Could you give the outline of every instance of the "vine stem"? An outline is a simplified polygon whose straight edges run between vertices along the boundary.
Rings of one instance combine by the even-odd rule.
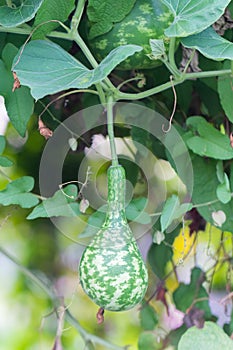
[[[170,39],[168,55],[168,60],[170,68],[171,66],[171,71],[172,71],[175,77],[179,77],[180,75],[181,74],[176,65],[175,58],[175,53],[176,39],[177,38],[174,37],[170,38]]]
[[[61,298],[58,297],[55,292],[52,288],[52,286],[48,286],[45,282],[20,263],[19,261],[3,248],[0,245],[0,252],[16,265],[20,269],[22,273],[37,285],[41,289],[45,292],[45,293],[51,300],[56,311],[60,305]],[[108,349],[115,350],[126,350],[128,347],[121,347],[111,343],[99,337],[89,333],[84,329],[73,315],[69,311],[66,307],[64,307],[66,320],[77,330],[85,342],[90,341],[97,344],[104,346]]]
[[[180,84],[187,80],[199,79],[209,77],[215,77],[227,75],[231,74],[231,69],[225,69],[227,70],[207,71],[182,74],[179,78],[160,85],[142,92],[136,93],[125,93],[117,90],[116,94],[115,96],[116,100],[136,100],[143,99],[166,90],[172,87]]]
[[[74,14],[71,21],[71,31],[73,32],[77,32],[78,27],[82,16],[86,0],[79,0],[77,4],[77,6]]]
[[[214,199],[214,200],[206,202],[195,204],[192,206],[192,210],[194,208],[197,208],[209,206],[216,203],[220,202],[220,200],[218,199]],[[159,216],[163,213],[161,212],[156,212],[158,213],[148,214],[152,217],[157,216]],[[231,194],[232,198],[233,196],[233,191]]]
[[[118,164],[118,160],[116,150],[116,148],[114,136],[113,115],[113,110],[114,102],[112,96],[109,96],[107,100],[107,127],[110,145],[112,161],[112,165],[115,166],[119,165]]]
[[[25,35],[29,35],[32,33],[32,29],[29,25],[28,28],[25,28],[25,26],[21,26],[14,28],[16,27],[11,28],[5,27],[0,26],[0,32],[4,33],[9,33]],[[48,34],[47,35],[47,36],[55,38],[59,38],[68,40],[72,40],[71,36],[68,33],[64,32],[53,31]],[[47,21],[47,23],[51,22],[52,21]]]

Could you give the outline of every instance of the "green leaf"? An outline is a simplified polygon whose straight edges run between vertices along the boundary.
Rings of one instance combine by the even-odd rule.
[[[148,253],[148,260],[151,267],[153,271],[158,277],[158,278],[163,279],[165,275],[166,267],[167,262],[172,259],[173,253],[172,247],[168,246],[164,244],[159,245],[155,244],[152,244]]]
[[[158,322],[157,314],[154,309],[153,307],[148,304],[143,304],[141,308],[139,318],[140,316],[140,321],[141,327],[145,330],[153,330],[157,324]]]
[[[179,207],[180,206],[180,202],[178,196],[174,195],[173,195],[172,196],[168,198],[164,205],[160,219],[161,227],[161,231],[163,232],[169,227],[172,222],[174,218],[174,215],[176,211]]]
[[[178,207],[176,211],[175,211],[173,219],[180,219],[185,213],[189,211],[193,208],[193,204],[191,203],[184,203],[180,205],[179,208]]]
[[[6,157],[0,155],[0,166],[5,167],[9,167],[13,165],[13,162],[11,160]],[[0,135],[0,153],[1,155],[4,151],[6,143],[5,138],[4,136]]]
[[[219,181],[216,174],[216,166],[217,162],[212,159],[205,159],[196,155],[192,155],[192,160],[194,175],[194,183],[192,197],[192,202],[197,205],[197,209],[200,214],[206,221],[211,223],[211,225],[215,223],[212,216],[214,212],[223,211],[226,216],[226,219],[220,228],[224,231],[228,231],[233,232],[233,218],[232,214],[233,210],[233,203],[232,199],[229,203],[223,205],[217,198],[216,191]],[[201,205],[202,203],[209,203],[210,201],[211,205]],[[231,171],[231,179],[233,174]]]
[[[74,0],[44,0],[41,6],[36,15],[33,27],[35,28],[39,25],[41,26],[35,31],[33,35],[33,39],[43,39],[45,35],[49,33],[60,25],[58,22],[52,22],[41,25],[39,24],[46,22],[50,20],[57,20],[63,22],[67,20],[69,15],[74,8]]]
[[[229,138],[216,129],[202,117],[191,117],[187,119],[186,125],[192,129],[194,136],[190,135],[187,137],[186,141],[188,148],[192,150],[195,153],[202,156],[209,157],[217,159],[231,159],[233,156],[233,150],[230,145]],[[196,136],[197,132],[200,136]]]
[[[93,23],[92,24],[89,35],[90,39],[92,39],[98,36],[108,32],[112,29],[114,23],[122,21],[127,14],[131,11],[136,1],[137,0],[126,0],[128,1],[122,0],[115,1],[109,0],[89,0],[88,2],[87,13],[89,21]]]
[[[4,205],[5,206],[11,205],[13,204],[21,206],[23,208],[30,208],[34,206],[39,202],[38,197],[33,194],[27,192],[29,192],[33,189],[34,185],[34,180],[33,178],[28,176],[24,176],[9,183],[5,189],[0,192],[0,204]]]
[[[208,321],[204,323],[204,327],[200,329],[196,327],[192,327],[187,330],[181,338],[178,345],[178,350],[203,350],[201,349],[210,350],[217,350],[222,349],[233,350],[233,342],[221,328],[213,322]]]
[[[230,122],[233,122],[233,106],[232,108],[233,101],[233,79],[232,75],[227,75],[218,78],[218,91],[220,99],[221,104],[224,111]],[[223,63],[223,68],[226,69],[230,69],[231,67],[231,63],[227,61]]]
[[[181,43],[186,47],[195,49],[202,53],[206,57],[211,59],[220,61],[226,59],[233,60],[233,43],[225,39],[217,34],[212,27],[207,28],[207,29],[200,33],[181,39]]]
[[[69,185],[63,189],[65,190],[59,190],[50,198],[44,200],[37,206],[33,210],[28,216],[27,219],[32,220],[41,217],[54,217],[61,216],[70,217],[74,217],[80,214],[79,208],[79,204],[75,200],[77,197],[77,186],[73,185]]]
[[[216,191],[217,197],[221,202],[225,204],[231,201],[231,192],[230,185],[228,177],[226,173],[224,173],[224,178],[223,182],[218,185]]]
[[[1,135],[0,136],[0,153],[1,155],[4,151],[6,144],[5,137]]]
[[[34,40],[25,46],[19,61],[17,55],[12,68],[16,73],[22,85],[30,86],[32,96],[36,99],[42,98],[46,95],[55,93],[64,90],[72,88],[87,88],[94,84],[99,82],[106,78],[111,71],[120,63],[136,52],[143,50],[140,46],[134,45],[128,45],[120,46],[110,52],[106,58],[94,69],[90,70],[69,54],[59,46],[51,42],[40,40]]]
[[[79,236],[81,238],[85,238],[94,236],[98,231],[101,227],[104,222],[106,214],[104,211],[98,210],[88,217],[87,225],[84,230]]]
[[[143,211],[146,205],[146,198],[142,198],[132,200],[128,205],[126,208],[126,215],[127,219],[133,221],[143,224],[148,224],[151,222],[151,218],[149,214]]]
[[[28,88],[23,86],[13,92],[12,91],[13,83],[14,81],[12,73],[10,69],[13,60],[18,51],[16,47],[12,44],[8,43],[5,47],[2,54],[3,60],[0,60],[0,73],[1,77],[0,82],[0,95],[4,96],[6,108],[11,122],[15,128],[23,138],[25,134],[28,122],[33,112],[34,104],[33,98],[31,97],[30,92]]]
[[[5,167],[9,167],[13,165],[14,164],[11,160],[6,157],[2,156],[0,156],[0,166]]]
[[[207,0],[200,1],[192,0],[162,0],[165,5],[171,10],[174,16],[174,19],[171,25],[165,30],[165,34],[169,37],[185,37],[202,31],[211,25],[223,14],[225,9],[231,0],[212,0],[211,2]]]
[[[35,15],[37,11],[40,7],[43,2],[43,0],[23,0],[21,1],[12,1],[12,7],[5,5],[0,6],[0,25],[10,28],[11,27],[15,27],[32,19]]]
[[[161,58],[166,56],[166,51],[164,43],[165,42],[161,39],[150,39],[150,45],[152,52],[149,56],[152,59],[161,59]]]
[[[227,333],[230,337],[231,336],[233,332],[233,308],[231,312],[231,317],[229,323],[228,323],[224,325],[224,329]]]
[[[173,294],[174,301],[176,306],[180,311],[185,312],[192,304],[194,300],[200,298],[204,298],[206,297],[208,299],[208,294],[202,285],[203,281],[203,275],[202,277],[203,272],[198,268],[194,268],[192,271],[190,284],[186,285],[187,284],[180,283],[179,287],[177,288]],[[195,303],[195,307],[201,309],[205,311],[205,315],[206,317],[210,317],[211,316],[211,312],[209,307],[208,300],[203,300],[204,301],[199,301]]]
[[[156,334],[155,334],[151,332],[144,332],[140,334],[138,342],[138,350],[157,350],[162,349],[162,344],[159,342],[158,342]]]
[[[224,172],[223,163],[222,161],[218,161],[216,167],[216,174],[218,179],[220,183],[224,183]]]

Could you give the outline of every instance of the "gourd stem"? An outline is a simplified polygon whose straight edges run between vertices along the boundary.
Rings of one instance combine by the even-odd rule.
[[[177,68],[175,60],[175,53],[176,39],[175,37],[170,39],[169,49],[168,56],[169,65],[171,69],[171,70],[175,77],[180,77],[181,73]]]
[[[117,166],[118,164],[118,160],[116,150],[115,140],[114,136],[113,117],[113,108],[114,104],[112,96],[109,96],[107,100],[107,127],[110,145],[111,152],[112,164],[113,166]]]

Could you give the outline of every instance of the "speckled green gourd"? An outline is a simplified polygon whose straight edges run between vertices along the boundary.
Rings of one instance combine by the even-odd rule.
[[[148,279],[148,274],[137,245],[127,221],[125,214],[125,172],[123,166],[111,166],[108,170],[108,209],[105,221],[102,227],[95,236],[91,243],[85,250],[81,258],[79,267],[80,281],[83,289],[88,296],[101,308],[113,311],[121,311],[129,309],[138,304],[143,298],[147,289]]]
[[[146,55],[151,53],[150,42],[149,44],[150,39],[165,39],[164,31],[169,25],[173,19],[172,13],[170,11],[160,0],[137,0],[131,12],[120,22],[113,23],[111,30],[104,34],[93,38],[89,37],[88,42],[94,54],[98,61],[102,61],[111,50],[121,45],[132,44],[143,46],[143,50],[134,54],[133,56],[129,57],[116,68],[118,69],[126,70],[137,69],[147,69],[154,68],[162,64],[160,60],[150,60]],[[91,27],[92,23],[90,21],[89,26]]]

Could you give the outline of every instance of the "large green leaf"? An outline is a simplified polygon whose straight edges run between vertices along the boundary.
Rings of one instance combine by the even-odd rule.
[[[219,94],[222,107],[223,108],[226,115],[232,124],[233,120],[233,88],[232,90],[233,84],[233,79],[232,75],[227,75],[229,76],[223,76],[218,78],[218,92]],[[229,61],[225,61],[227,62],[224,62],[223,67],[225,69],[230,69],[231,64]]]
[[[11,160],[4,156],[0,156],[0,166],[5,167],[9,167],[13,165],[13,162]]]
[[[171,25],[165,30],[165,34],[169,37],[185,37],[202,31],[208,27],[212,24],[223,14],[225,9],[231,0],[211,0],[213,1],[205,0],[200,1],[194,0],[162,0],[165,5],[167,5],[174,15],[174,19]]]
[[[213,158],[218,159],[229,159],[233,158],[233,150],[231,146],[230,147],[230,142],[228,136],[223,134],[213,126],[209,123],[202,117],[189,117],[186,122],[187,126],[191,128],[193,133],[186,134],[186,141],[188,148],[192,150],[195,153],[199,155]]]
[[[156,275],[158,278],[162,279],[165,277],[165,273],[167,264],[168,261],[172,259],[173,253],[172,247],[169,246],[162,243],[161,245],[156,244],[152,244],[149,250],[148,255],[148,260],[151,267],[153,271]]]
[[[210,159],[205,159],[201,157],[192,155],[192,160],[194,175],[194,184],[192,196],[192,202],[197,205],[197,209],[201,216],[208,222],[214,225],[213,214],[219,211],[223,211],[226,217],[226,221],[221,225],[221,230],[233,232],[233,218],[232,214],[233,210],[233,201],[226,204],[220,202],[217,197],[216,190],[219,184],[216,172],[216,160]],[[233,185],[232,178],[232,172],[231,175],[231,186]]]
[[[5,189],[0,192],[0,204],[4,205],[5,206],[11,205],[13,204],[21,206],[23,208],[30,208],[36,205],[39,201],[37,196],[31,193],[27,193],[29,192],[33,189],[34,185],[34,180],[33,178],[28,176],[24,176],[9,183]]]
[[[88,2],[87,13],[89,21],[93,23],[92,24],[89,35],[91,39],[108,32],[112,28],[114,23],[122,21],[126,15],[130,12],[134,5],[137,0],[126,0],[128,1],[122,0],[115,1],[109,0],[89,0]]]
[[[77,196],[77,186],[73,185],[68,185],[63,191],[59,190],[55,193],[53,197],[44,200],[37,206],[33,210],[28,216],[27,219],[32,220],[41,217],[54,217],[61,216],[72,217],[76,216],[80,214],[79,208],[79,204],[75,200]]]
[[[192,327],[187,330],[181,338],[178,345],[178,350],[218,350],[222,349],[233,350],[233,341],[227,335],[219,326],[212,322],[206,321],[204,327],[200,329],[196,327]]]
[[[8,43],[5,47],[3,51],[2,56],[3,60],[0,60],[0,77],[1,75],[0,84],[0,93],[5,99],[5,103],[8,114],[12,124],[22,137],[25,135],[27,124],[33,112],[34,104],[33,98],[31,97],[30,92],[28,88],[23,86],[13,92],[12,91],[13,83],[14,81],[12,73],[10,69],[12,62],[14,58],[17,53],[17,49],[13,44]]]
[[[158,318],[154,308],[148,304],[143,304],[141,308],[139,318],[140,316],[140,321],[141,327],[145,330],[153,330],[157,324],[158,322]]]
[[[41,24],[50,20],[58,20],[62,22],[67,20],[69,15],[74,8],[74,0],[44,0],[41,6],[36,15],[33,27],[35,28],[39,26],[36,30],[33,35],[33,39],[39,39],[44,38],[44,36],[59,26],[59,22],[54,22],[46,23],[42,25]]]
[[[233,43],[225,39],[217,34],[211,26],[203,31],[197,34],[181,39],[181,43],[186,47],[196,49],[200,52],[206,57],[215,60],[221,60],[228,59],[233,60]]]
[[[27,44],[21,54],[20,59],[16,58],[12,68],[17,74],[22,85],[30,86],[32,95],[36,99],[42,98],[46,95],[52,94],[64,90],[72,88],[87,88],[93,84],[97,83],[103,80],[119,63],[123,61],[129,56],[133,55],[134,53],[142,50],[141,46],[133,45],[128,45],[120,46],[110,52],[108,56],[94,69],[90,70],[69,54],[59,46],[51,42],[43,40],[35,40]]]
[[[12,7],[5,5],[1,5],[0,8],[0,25],[4,26],[5,27],[14,27],[19,25],[28,21],[34,17],[37,11],[43,2],[43,0],[28,0],[16,1],[12,0]]]
[[[202,271],[198,268],[194,268],[192,271],[190,284],[186,285],[187,284],[180,283],[179,287],[177,288],[173,294],[174,301],[177,308],[178,309],[184,312],[190,307],[195,299],[204,298],[206,297],[208,299],[208,294],[202,285],[203,281]],[[211,312],[209,307],[208,300],[202,300],[195,303],[195,307],[201,309],[205,311],[205,315],[206,317],[210,317],[211,316]]]

